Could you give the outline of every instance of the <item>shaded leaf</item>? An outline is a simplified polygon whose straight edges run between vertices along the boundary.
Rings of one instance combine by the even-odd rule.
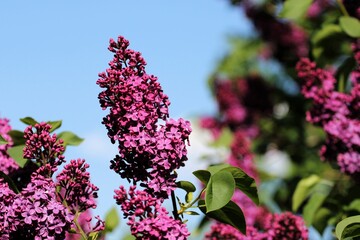
[[[64,145],[78,146],[80,144],[84,141],[84,139],[79,137],[75,134],[69,131],[66,131],[59,133],[58,136],[57,135],[58,139],[62,139],[64,141]]]
[[[7,140],[5,140],[0,134],[0,145],[3,145],[8,144]]]
[[[21,193],[20,192],[16,186],[16,185],[9,176],[4,173],[5,172],[0,171],[0,178],[2,178],[6,181],[4,182],[7,182],[10,189],[14,191],[13,192],[17,194],[17,193]]]
[[[8,149],[7,152],[12,159],[14,159],[17,164],[22,168],[24,167],[29,160],[24,158],[23,157],[23,150],[25,146],[26,145],[17,145],[19,146],[15,146]]]
[[[340,16],[339,22],[342,29],[348,36],[355,38],[359,38],[360,36],[360,21],[357,19],[353,17],[347,16],[342,16],[341,18]]]
[[[207,210],[209,212],[217,210],[221,208],[227,204],[233,196],[235,188],[235,181],[231,173],[224,171],[220,171],[212,175],[206,187],[205,201]]]
[[[112,207],[107,213],[105,219],[105,231],[107,232],[111,232],[119,225],[120,221],[120,219],[116,209],[116,207]]]
[[[24,137],[24,133],[22,131],[16,130],[10,130],[8,133],[8,135],[12,138],[13,142],[13,146],[22,145],[24,145],[26,141]]]
[[[199,200],[199,207],[202,212],[207,216],[220,222],[231,225],[240,231],[244,234],[246,234],[246,224],[245,219],[243,213],[241,209],[237,204],[232,201],[228,202],[225,206],[220,209],[213,211],[209,212],[206,208],[205,203],[203,200]]]
[[[176,183],[177,187],[182,189],[186,191],[187,192],[194,192],[196,191],[196,187],[191,182],[187,181],[179,181],[177,182]]]
[[[247,195],[252,201],[258,205],[259,203],[259,199],[255,180],[249,176],[242,170],[240,168],[234,167],[229,167],[221,170],[222,171],[226,171],[231,173],[235,181],[236,187],[237,188]]]
[[[194,211],[185,211],[184,214],[193,215],[198,215],[200,214]]]
[[[209,171],[203,170],[196,170],[198,171],[194,171],[193,174],[194,175],[203,183],[206,185],[208,182],[211,176],[211,173]]]
[[[20,121],[27,125],[30,125],[35,126],[35,124],[39,123],[34,119],[31,117],[26,117],[24,118],[20,118]]]
[[[360,215],[355,215],[357,216],[352,216],[344,219],[337,224],[336,226],[335,233],[337,238],[340,239],[344,239],[341,237],[343,237],[345,230],[347,227],[353,224],[360,224]]]

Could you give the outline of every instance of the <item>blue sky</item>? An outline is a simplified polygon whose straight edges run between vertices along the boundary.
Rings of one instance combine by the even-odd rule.
[[[96,84],[97,74],[105,70],[112,55],[107,49],[109,39],[122,35],[130,41],[130,47],[142,53],[147,62],[147,72],[157,76],[171,102],[170,115],[174,118],[214,113],[216,107],[206,86],[206,79],[228,47],[227,36],[249,31],[239,10],[231,7],[227,0],[169,1],[97,1],[93,0],[61,1],[0,1],[0,81],[1,87],[0,116],[10,118],[13,128],[23,130],[25,126],[17,120],[22,117],[31,116],[40,121],[63,119],[63,130],[70,130],[85,138],[85,142],[78,148],[69,148],[66,154],[66,159],[83,158],[90,162],[94,183],[100,187],[99,207],[95,212],[101,215],[114,204],[111,193],[122,181],[108,169],[109,161],[116,152],[116,147],[111,145],[106,137],[106,130],[100,123],[105,113],[99,107],[97,96],[100,90]]]

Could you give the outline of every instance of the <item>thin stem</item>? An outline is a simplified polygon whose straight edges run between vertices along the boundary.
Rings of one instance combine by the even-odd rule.
[[[180,220],[177,208],[176,199],[174,191],[172,191],[171,194],[172,203],[173,207],[173,212],[172,210],[174,218],[175,219]]]
[[[76,212],[76,213],[75,217],[74,222],[77,228],[83,239],[83,240],[87,240],[88,238],[86,234],[83,230],[78,221],[79,213],[80,212]]]
[[[203,194],[206,189],[205,187],[200,193],[191,203],[181,207],[181,208],[178,212],[178,214],[181,214],[186,210],[191,207],[200,199],[202,194]]]
[[[337,2],[340,8],[340,10],[344,16],[349,16],[349,15],[344,5],[343,6],[342,0],[337,0]]]

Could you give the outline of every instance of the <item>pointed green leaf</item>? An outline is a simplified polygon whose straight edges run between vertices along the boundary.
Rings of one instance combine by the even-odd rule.
[[[296,0],[286,0],[283,6],[283,8],[282,10],[279,14],[280,17],[296,21],[298,21],[305,17],[306,14],[308,9],[310,6],[313,0],[300,0],[302,1]]]
[[[193,174],[194,175],[199,179],[202,183],[207,184],[211,176],[211,173],[209,171],[203,170],[196,170],[198,171],[194,171]]]
[[[346,211],[355,211],[360,212],[360,199],[356,199],[352,201],[349,205],[350,206],[345,206],[344,209]]]
[[[328,181],[322,180],[318,183],[317,183],[311,191],[309,200],[304,207],[303,214],[304,219],[307,226],[309,226],[313,224],[313,220],[316,214],[330,193],[333,187],[333,183]]]
[[[28,161],[28,159],[24,159],[23,156],[23,150],[25,146],[26,145],[17,145],[19,146],[15,146],[8,149],[7,152],[12,159],[14,159],[17,164],[22,168],[25,166]]]
[[[321,180],[318,176],[314,175],[310,175],[312,176],[300,180],[296,188],[292,198],[292,209],[295,213],[301,205],[309,196],[311,192],[311,189]]]
[[[47,123],[51,125],[51,127],[50,132],[54,132],[56,130],[61,127],[62,123],[62,121],[60,120],[56,121],[48,121]]]
[[[59,133],[57,137],[59,138],[57,139],[62,139],[64,141],[64,145],[78,146],[80,144],[84,141],[84,139],[79,137],[73,133],[69,131],[66,131]]]
[[[355,38],[359,38],[360,36],[360,21],[357,19],[353,17],[347,16],[341,16],[339,20],[342,30],[349,36]]]
[[[31,117],[24,117],[26,118],[21,118],[20,121],[27,125],[31,125],[33,126],[38,123],[36,120]]]
[[[337,224],[336,226],[335,233],[337,238],[340,239],[345,239],[343,238],[345,230],[345,229],[353,224],[360,224],[360,215],[355,215],[357,216],[352,216],[344,219]]]
[[[7,182],[10,189],[14,191],[13,192],[17,194],[17,193],[21,193],[20,192],[16,186],[15,184],[10,177],[5,174],[4,172],[0,171],[0,178],[2,178],[6,181],[4,182]]]
[[[119,225],[120,219],[119,221],[119,216],[117,212],[116,207],[112,207],[107,213],[105,219],[105,231],[107,232],[111,232]]]
[[[231,167],[231,165],[226,163],[221,163],[223,164],[218,164],[209,166],[207,170],[212,174],[210,175],[213,175],[221,170],[226,168]]]
[[[199,207],[202,212],[208,217],[216,220],[223,223],[228,224],[234,227],[240,231],[244,234],[246,234],[246,224],[245,219],[243,213],[241,209],[237,204],[232,201],[228,202],[225,206],[220,209],[213,211],[209,212],[206,208],[204,200],[200,200],[199,203]]]
[[[359,239],[360,235],[360,223],[355,223],[348,225],[344,230],[342,234],[341,239],[348,240],[350,240]]]
[[[240,168],[234,167],[230,167],[220,170],[222,171],[226,171],[231,173],[234,179],[236,184],[236,188],[237,188],[247,195],[252,201],[258,205],[259,203],[259,199],[255,180],[249,176],[242,170]]]
[[[125,236],[121,239],[124,240],[135,240],[136,238],[132,235],[130,234]]]
[[[184,214],[193,215],[198,215],[200,214],[194,211],[185,211]]]
[[[235,181],[231,173],[225,171],[221,171],[212,175],[206,187],[205,198],[206,207],[208,212],[214,211],[219,209],[226,205],[231,199],[234,193],[235,187]]]
[[[5,140],[0,134],[0,145],[3,145],[8,144],[7,140]]]
[[[193,199],[193,192],[189,192],[185,195],[185,199],[186,203],[190,203]]]
[[[187,181],[179,181],[177,182],[176,183],[177,187],[182,189],[186,191],[187,192],[194,192],[196,191],[196,187],[191,182]]]
[[[24,137],[24,133],[22,131],[14,130],[10,130],[8,133],[8,135],[12,138],[13,142],[13,146],[22,145],[24,145],[26,141]]]

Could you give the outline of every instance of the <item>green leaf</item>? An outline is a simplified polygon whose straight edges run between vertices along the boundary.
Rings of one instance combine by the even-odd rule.
[[[320,66],[326,63],[328,64],[332,61],[337,60],[339,56],[350,51],[350,49],[346,41],[347,37],[344,33],[339,25],[332,24],[328,24],[314,34],[311,40],[312,44],[312,54],[315,58],[316,62],[320,64]]]
[[[231,173],[235,181],[236,187],[237,188],[247,195],[252,201],[258,205],[259,203],[259,199],[255,180],[249,176],[242,170],[240,168],[234,167],[228,167],[221,170],[222,171],[226,171]]]
[[[205,201],[207,210],[209,212],[217,210],[225,206],[229,202],[232,197],[234,193],[235,187],[235,181],[231,173],[225,171],[221,171],[212,175],[206,187]]]
[[[24,137],[24,133],[21,131],[16,130],[12,130],[8,132],[8,135],[12,138],[13,142],[13,146],[22,145],[24,145],[26,141]]]
[[[356,62],[354,58],[352,57],[348,57],[339,67],[337,70],[336,75],[337,80],[338,78],[338,91],[343,92],[345,91],[346,84],[349,76],[351,72],[355,69],[356,65]]]
[[[330,193],[333,187],[333,183],[328,181],[322,180],[320,182],[316,184],[314,188],[311,191],[311,195],[309,200],[305,206],[304,205],[303,216],[306,224],[309,226],[313,224],[313,220],[316,214]]]
[[[344,230],[341,239],[347,240],[360,239],[357,237],[360,237],[360,223],[349,224]]]
[[[7,182],[10,189],[14,191],[13,192],[17,194],[20,193],[20,192],[13,181],[12,180],[9,176],[4,173],[5,172],[0,171],[0,178],[2,178],[6,181],[4,182]]]
[[[111,232],[118,226],[120,222],[118,213],[117,212],[116,207],[112,207],[107,213],[105,219],[105,231],[107,232]]]
[[[7,140],[5,140],[0,134],[0,145],[3,145],[8,144]]]
[[[27,125],[30,125],[35,126],[35,124],[39,123],[34,119],[31,117],[26,117],[24,118],[20,118],[20,121]]]
[[[47,123],[51,125],[50,133],[55,131],[56,130],[61,127],[62,123],[62,121],[60,120],[56,121],[48,121]]]
[[[232,143],[233,139],[233,134],[230,129],[226,128],[221,132],[221,134],[215,141],[210,144],[210,146],[215,147],[227,147]]]
[[[299,181],[292,198],[292,209],[295,213],[301,205],[309,196],[311,192],[311,189],[321,180],[320,177],[319,177],[315,175],[312,175]]]
[[[97,240],[98,238],[98,236],[100,232],[96,231],[97,232],[91,232],[89,235],[88,239],[86,240]]]
[[[205,204],[204,200],[200,200],[199,203],[199,207],[202,212],[208,217],[212,218],[223,223],[228,224],[234,227],[240,231],[244,234],[246,234],[246,224],[245,219],[243,213],[241,209],[237,204],[232,201],[228,202],[225,206],[220,209],[213,211],[209,212],[206,207]]]
[[[7,152],[12,159],[14,159],[17,164],[22,168],[24,167],[29,160],[23,158],[23,150],[25,146],[26,145],[17,145],[19,146],[15,146],[8,149]]]
[[[193,199],[193,192],[189,192],[185,195],[185,199],[186,203],[190,203]]]
[[[345,206],[344,209],[346,211],[356,211],[360,213],[360,199],[356,199],[352,201],[349,205],[350,206]]]
[[[177,187],[182,189],[186,191],[187,193],[191,192],[195,192],[196,191],[196,187],[191,182],[187,181],[180,181],[176,182]]]
[[[348,36],[355,38],[359,38],[360,36],[360,21],[357,19],[353,17],[347,16],[342,16],[341,18],[340,16],[339,22],[342,29]]]
[[[226,168],[231,167],[231,165],[226,163],[221,163],[223,164],[218,164],[209,166],[207,170],[212,174],[210,175],[213,175],[221,170]]]
[[[124,240],[135,240],[136,238],[132,235],[130,234],[125,236],[121,239]]]
[[[184,214],[193,215],[198,215],[200,214],[194,211],[185,211]]]
[[[300,0],[302,1],[296,0],[286,0],[283,6],[283,8],[279,15],[282,18],[290,19],[291,20],[298,21],[305,17],[306,14],[308,9],[310,6],[313,0]]]
[[[339,239],[343,239],[344,233],[347,234],[349,233],[345,230],[345,229],[353,224],[360,224],[360,215],[355,215],[357,216],[352,216],[344,219],[337,224],[336,226],[335,233],[337,238]]]
[[[209,171],[205,170],[196,170],[198,171],[194,171],[193,174],[194,175],[199,179],[202,183],[207,184],[211,176],[211,173]]]
[[[69,131],[66,131],[59,133],[57,137],[59,138],[57,139],[62,139],[64,141],[64,145],[78,146],[80,144],[84,141],[84,139],[79,137],[73,133]]]

